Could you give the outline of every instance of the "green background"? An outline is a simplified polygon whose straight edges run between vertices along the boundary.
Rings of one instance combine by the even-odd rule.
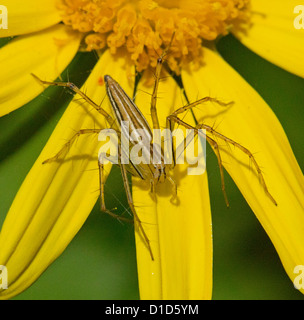
[[[226,173],[226,187],[231,208],[227,210],[220,188],[219,172],[216,159],[211,150],[207,150],[213,225],[214,251],[214,299],[304,299],[304,296],[297,291],[287,276],[269,239],[229,176]],[[97,204],[83,227],[65,251],[30,288],[14,299],[139,299],[134,238],[132,225],[120,223],[116,220],[100,212]],[[0,119],[0,223],[2,223],[18,189],[60,118],[72,96],[60,88],[48,88],[44,93],[24,107]],[[304,150],[302,145],[304,122],[304,80],[285,71],[260,58],[238,42],[232,35],[219,40],[218,48],[223,56],[262,96],[275,112],[284,127],[299,164],[303,171]],[[79,85],[83,83],[96,62],[96,55],[87,53],[78,53],[73,62],[65,73],[65,78],[69,75],[70,80]],[[119,169],[115,167],[107,183],[106,190],[107,203],[109,208],[118,206],[122,212],[127,206],[121,181]]]

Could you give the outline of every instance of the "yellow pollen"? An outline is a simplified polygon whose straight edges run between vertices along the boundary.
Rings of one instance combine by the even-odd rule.
[[[226,35],[232,26],[246,21],[248,17],[249,0],[154,0],[58,0],[58,9],[62,10],[62,20],[66,25],[70,25],[73,29],[85,33],[85,46],[87,51],[98,50],[108,47],[113,54],[120,48],[126,48],[138,71],[142,71],[150,66],[155,68],[157,59],[161,53],[169,44],[174,33],[174,36],[167,59],[168,65],[174,72],[179,73],[181,66],[190,61],[200,62],[202,54],[202,41],[207,40],[214,40],[221,35]]]

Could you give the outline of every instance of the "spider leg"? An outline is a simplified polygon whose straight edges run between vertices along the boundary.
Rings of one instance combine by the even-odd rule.
[[[232,145],[240,150],[247,155],[252,162],[253,163],[258,175],[261,184],[266,194],[275,205],[277,206],[277,202],[276,201],[270,193],[267,187],[262,171],[255,158],[251,151],[245,147],[233,140],[220,133],[215,130],[210,126],[201,123],[200,128],[204,129],[210,133],[214,136]]]
[[[150,255],[153,262],[154,258],[152,250],[150,243],[150,241],[143,227],[142,222],[138,216],[134,205],[130,188],[128,181],[127,175],[127,171],[124,164],[121,164],[120,166],[122,174],[124,186],[125,188],[127,199],[129,206],[132,212],[141,234],[142,235],[145,242],[150,253]]]
[[[215,137],[216,137],[232,145],[240,150],[246,154],[250,159],[253,163],[258,175],[261,184],[266,194],[277,207],[277,203],[273,197],[270,193],[267,187],[262,171],[257,162],[253,154],[246,148],[240,144],[213,129],[212,127],[204,124],[200,124],[194,127],[186,123],[175,115],[184,111],[180,112],[176,112],[171,115],[167,117],[167,121],[172,125],[172,123],[178,123],[186,128],[195,130],[198,135],[199,133],[198,129],[204,129]],[[225,193],[225,190],[223,182],[223,178],[222,163],[217,143],[212,139],[206,135],[208,141],[211,145],[217,156],[220,168],[221,173],[222,185],[222,189]],[[192,107],[189,105],[187,109]],[[180,110],[183,108],[179,109]],[[226,200],[226,195],[225,198]],[[227,204],[227,199],[226,202]]]
[[[94,134],[99,133],[101,129],[81,129],[74,134],[71,139],[66,142],[56,155],[44,161],[43,160],[43,164],[50,163],[55,161],[59,159],[60,156],[66,152],[66,150],[68,150],[79,136],[87,134]]]
[[[222,161],[218,144],[215,140],[210,137],[206,135],[203,136],[205,137],[210,144],[216,155],[217,156],[220,173],[221,179],[221,187],[227,207],[229,207],[229,203],[226,191],[224,177],[224,172],[223,168]],[[174,127],[174,123],[177,123],[188,129],[193,129],[196,134],[199,135],[200,124],[195,127],[188,124],[183,121],[176,116],[174,115],[170,115],[172,116],[167,117],[167,124],[170,128]]]
[[[121,221],[131,222],[131,220],[124,217],[118,216],[120,215],[115,214],[106,208],[105,201],[105,181],[106,181],[104,173],[104,166],[103,161],[98,161],[99,174],[100,192],[100,210],[115,218]]]
[[[161,76],[161,72],[163,63],[164,61],[164,57],[167,55],[172,44],[175,33],[173,33],[171,40],[168,46],[164,49],[162,53],[157,60],[157,64],[155,72],[155,79],[152,96],[151,97],[151,105],[150,110],[154,129],[158,129],[160,128],[156,105],[157,99],[157,92]]]
[[[180,108],[179,108],[172,113],[172,116],[176,116],[188,110],[192,109],[197,106],[206,102],[212,102],[216,103],[221,106],[226,107],[227,107],[233,104],[233,102],[232,101],[227,103],[224,102],[215,98],[214,98],[207,96],[198,100]]]
[[[98,105],[83,92],[74,84],[70,82],[50,82],[42,80],[40,78],[33,74],[31,74],[37,81],[44,85],[58,86],[68,88],[74,92],[78,94],[87,102],[95,108],[98,112],[104,116],[108,123],[112,126],[114,122],[114,120],[110,115],[109,113],[105,111],[102,107]]]
[[[132,197],[132,195],[129,184],[128,180],[127,173],[126,165],[121,163],[120,165],[122,176],[123,181],[126,194],[128,203],[138,227],[141,234],[145,242],[150,253],[150,255],[153,262],[154,258],[152,250],[150,243],[150,241],[143,227],[142,222],[137,214]],[[119,155],[121,155],[121,151],[119,146]]]
[[[229,203],[226,191],[224,177],[224,172],[223,168],[222,161],[218,144],[215,140],[206,135],[206,138],[209,143],[214,151],[218,160],[219,170],[220,170],[221,182],[221,187],[227,207],[229,207]]]

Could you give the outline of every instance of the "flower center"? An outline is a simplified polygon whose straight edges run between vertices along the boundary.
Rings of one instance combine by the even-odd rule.
[[[178,73],[182,65],[190,61],[200,61],[201,57],[202,44],[203,40],[215,40],[218,36],[227,34],[229,29],[235,24],[248,19],[248,9],[250,0],[199,0],[193,1],[181,0],[73,0],[59,0],[59,9],[63,11],[62,18],[63,22],[74,29],[86,34],[85,41],[87,51],[98,50],[109,47],[113,55],[119,47],[125,47],[139,72],[150,66],[155,67],[157,59],[161,53],[170,43],[173,33],[174,36],[167,59],[170,69]]]

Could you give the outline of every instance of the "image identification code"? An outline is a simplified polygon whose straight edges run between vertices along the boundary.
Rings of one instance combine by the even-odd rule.
[[[141,306],[118,306],[114,304],[105,308],[105,315],[127,315],[131,316],[135,318],[139,315],[149,314],[150,315],[197,315],[199,311],[198,305],[185,305],[171,304],[157,305],[151,304],[148,306],[139,307]]]

